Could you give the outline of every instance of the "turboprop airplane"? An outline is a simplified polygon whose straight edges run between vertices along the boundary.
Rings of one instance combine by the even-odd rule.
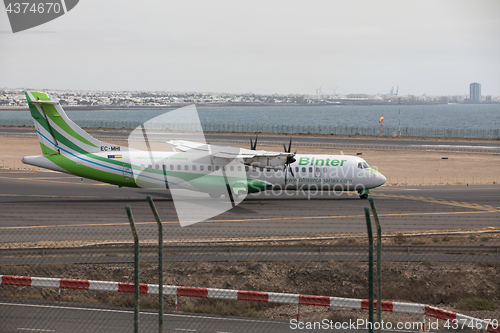
[[[27,91],[26,95],[42,152],[40,156],[27,156],[22,158],[23,163],[124,187],[165,188],[172,190],[177,188],[204,193],[214,198],[224,195],[230,197],[234,207],[233,197],[246,194],[279,189],[287,191],[357,191],[361,199],[366,199],[370,189],[383,185],[386,179],[381,173],[369,166],[365,160],[356,156],[342,155],[299,154],[291,153],[291,140],[284,152],[257,150],[257,137],[254,142],[250,139],[251,149],[231,148],[184,140],[169,140],[168,144],[173,147],[173,151],[153,151],[144,128],[135,131],[145,138],[144,150],[103,142],[93,137],[68,118],[58,100],[43,92]]]

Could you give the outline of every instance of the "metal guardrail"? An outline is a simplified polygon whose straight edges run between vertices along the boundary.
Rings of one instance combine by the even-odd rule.
[[[365,310],[373,308],[375,302],[371,300],[352,298],[312,295],[281,293],[257,291],[178,286],[164,285],[165,295],[174,296],[177,304],[177,297],[188,297],[240,301],[259,302],[296,305],[296,322],[299,322],[299,305],[306,306],[315,306],[335,308],[343,308]],[[70,290],[104,291],[116,293],[135,293],[138,299],[139,294],[158,294],[160,286],[152,284],[137,284],[108,281],[83,280],[19,276],[0,275],[0,285],[45,288],[56,288]],[[419,329],[425,332],[426,316],[444,320],[461,322],[465,327],[495,333],[500,333],[500,328],[497,319],[479,319],[425,304],[388,301],[382,301],[381,307],[382,311],[422,315],[423,319]],[[138,331],[138,313],[134,322],[136,331]],[[373,324],[373,318],[368,321]],[[372,331],[374,325],[370,325]]]

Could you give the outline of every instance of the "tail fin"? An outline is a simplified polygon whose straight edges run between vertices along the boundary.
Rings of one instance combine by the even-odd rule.
[[[110,145],[104,142],[97,140],[68,118],[57,98],[52,98],[46,93],[34,91],[27,91],[25,92],[31,114],[38,136],[42,151],[44,155],[71,153],[71,151],[82,154],[99,152]],[[121,146],[119,150],[127,150]]]

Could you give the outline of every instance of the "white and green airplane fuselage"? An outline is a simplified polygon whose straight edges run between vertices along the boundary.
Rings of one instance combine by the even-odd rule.
[[[273,159],[265,156],[276,156],[284,153],[261,152],[260,161],[267,159],[267,164],[248,162],[243,158],[239,164],[226,164],[223,159],[213,158],[209,160],[192,159],[190,153],[157,151],[143,151],[100,141],[90,135],[69,119],[57,100],[41,92],[27,91],[26,95],[43,155],[22,157],[23,163],[120,186],[129,187],[171,188],[179,186],[183,189],[206,193],[215,197],[225,194],[220,185],[222,182],[236,194],[240,192],[252,193],[279,188],[289,190],[358,191],[362,197],[366,197],[369,189],[381,186],[387,180],[382,174],[372,168],[360,157],[346,155],[318,155],[287,154],[294,157],[293,163],[285,164],[286,156]]]

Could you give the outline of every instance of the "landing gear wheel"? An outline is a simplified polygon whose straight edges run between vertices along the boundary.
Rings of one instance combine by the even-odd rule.
[[[369,190],[367,189],[362,190],[358,191],[360,198],[361,199],[367,199],[369,194]]]
[[[233,200],[237,200],[239,197],[239,195],[234,193],[232,194]],[[229,195],[230,194],[226,194],[224,195],[225,199],[229,200],[231,199]]]

